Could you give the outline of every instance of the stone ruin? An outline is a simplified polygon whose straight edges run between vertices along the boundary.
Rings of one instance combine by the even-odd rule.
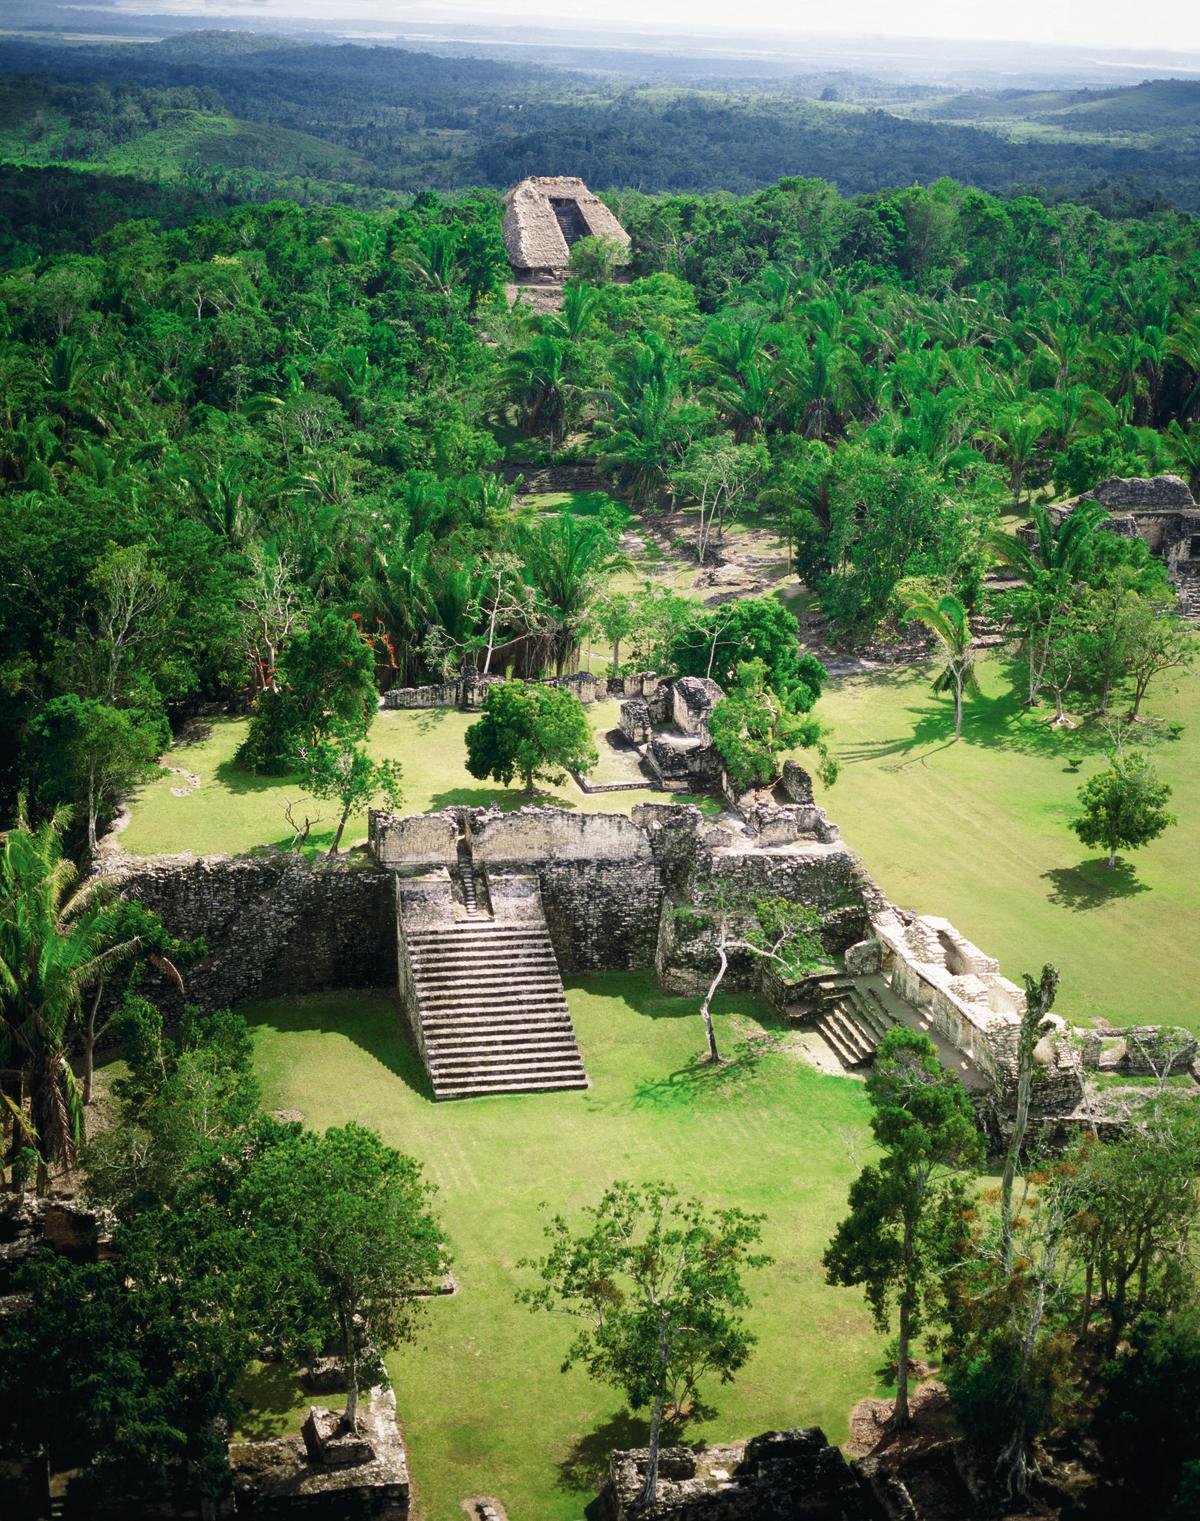
[[[660,1449],[656,1504],[648,1510],[636,1507],[644,1483],[648,1454],[646,1449],[614,1452],[599,1501],[602,1521],[742,1521],[871,1521],[875,1514],[866,1493],[840,1451],[829,1443],[819,1427],[765,1433],[746,1442],[711,1446],[699,1451],[683,1446]]]
[[[1187,483],[1175,474],[1152,477],[1107,478],[1075,500],[1049,509],[1054,526],[1059,527],[1083,500],[1099,502],[1110,515],[1102,527],[1123,537],[1141,537],[1155,557],[1162,561],[1178,595],[1181,612],[1190,617],[1200,617],[1200,510]],[[1035,540],[1031,525],[1019,530],[1027,544]]]
[[[316,1521],[368,1521],[405,1521],[410,1514],[411,1491],[406,1452],[397,1421],[395,1398],[390,1388],[374,1387],[364,1408],[360,1406],[360,1431],[348,1432],[339,1412],[312,1406],[297,1436],[230,1444],[235,1515],[262,1518],[312,1517]]]
[[[571,246],[586,236],[608,240],[627,251],[630,245],[629,235],[606,205],[576,176],[535,176],[526,178],[505,194],[502,234],[510,264],[519,283],[564,279],[568,273]]]

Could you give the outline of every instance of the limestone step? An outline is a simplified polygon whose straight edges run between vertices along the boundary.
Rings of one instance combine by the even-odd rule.
[[[527,1077],[532,1074],[566,1077],[574,1072],[583,1072],[583,1062],[569,1053],[552,1053],[548,1051],[482,1051],[474,1057],[443,1057],[429,1062],[430,1072],[441,1080],[458,1077]]]
[[[538,957],[514,963],[510,961],[467,963],[451,962],[413,966],[413,974],[419,980],[430,985],[440,982],[466,981],[493,974],[508,982],[524,981],[530,978],[557,976],[557,967],[552,959]]]
[[[579,1090],[588,1088],[587,1076],[582,1073],[578,1076],[540,1078],[535,1076],[524,1080],[496,1079],[480,1079],[465,1083],[449,1083],[437,1088],[436,1097],[440,1099],[456,1099],[508,1094],[548,1092],[563,1090]]]
[[[467,918],[404,930],[405,952],[411,972],[426,1064],[436,1098],[463,1097],[500,1092],[527,1092],[586,1087],[587,1079],[573,1029],[558,966],[544,920],[498,923],[481,912],[471,913],[472,900],[480,909],[480,895],[469,864],[460,854],[459,872]]]
[[[839,1007],[830,1011],[827,1017],[845,1046],[854,1054],[857,1064],[867,1061],[874,1054],[875,1042],[868,1036],[843,1007]]]
[[[505,1015],[506,1011],[535,1013],[566,1012],[566,1005],[562,994],[556,990],[547,990],[543,993],[528,993],[519,998],[504,996],[492,996],[476,991],[465,992],[460,996],[440,995],[421,997],[418,989],[418,999],[424,1010],[434,1017],[453,1017],[458,1016],[493,1017]]]
[[[476,1056],[517,1052],[540,1057],[566,1055],[572,1060],[577,1060],[574,1042],[570,1032],[548,1031],[538,1037],[524,1034],[507,1039],[500,1037],[488,1037],[465,1040],[426,1040],[426,1054],[431,1063],[439,1065],[461,1058],[470,1060]]]
[[[847,1067],[853,1067],[859,1064],[858,1059],[842,1039],[832,1024],[829,1016],[823,1014],[815,1021],[815,1027],[840,1061]]]

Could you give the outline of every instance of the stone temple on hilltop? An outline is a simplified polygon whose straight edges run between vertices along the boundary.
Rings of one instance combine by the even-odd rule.
[[[518,283],[562,280],[567,276],[571,245],[588,236],[610,240],[627,250],[631,239],[612,212],[576,177],[533,176],[523,180],[506,194],[503,237],[508,258]]]

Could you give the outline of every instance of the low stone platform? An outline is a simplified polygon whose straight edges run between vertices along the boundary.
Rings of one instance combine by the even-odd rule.
[[[745,1442],[713,1446],[698,1452],[683,1446],[660,1450],[658,1494],[654,1507],[643,1510],[636,1505],[646,1476],[647,1450],[614,1451],[600,1499],[600,1515],[607,1521],[803,1521],[869,1521],[874,1514],[864,1490],[839,1452],[816,1427],[766,1433]]]
[[[233,1477],[235,1514],[282,1521],[286,1518],[311,1518],[316,1521],[407,1521],[412,1503],[406,1452],[397,1422],[394,1392],[376,1387],[360,1412],[360,1433],[341,1430],[338,1414],[318,1408],[309,1411],[301,1436],[230,1444],[229,1454]]]

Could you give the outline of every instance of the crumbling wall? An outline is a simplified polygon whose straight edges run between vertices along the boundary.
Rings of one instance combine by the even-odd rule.
[[[171,981],[148,969],[146,991],[169,1014],[176,1014],[186,1002],[209,1010],[257,999],[338,988],[394,987],[397,981],[394,874],[364,860],[310,863],[291,854],[229,859],[164,857],[128,859],[112,874],[122,894],[157,912],[173,935],[186,939],[203,936],[209,953],[185,969],[185,993],[181,996]]]
[[[507,812],[481,810],[472,815],[470,829],[473,857],[479,864],[526,863],[560,860],[601,860],[648,859],[651,853],[647,834],[625,815],[576,812],[550,807],[531,807]]]
[[[566,860],[540,862],[536,868],[545,916],[558,962],[564,972],[643,969],[653,967],[664,895],[663,874],[654,860]]]

